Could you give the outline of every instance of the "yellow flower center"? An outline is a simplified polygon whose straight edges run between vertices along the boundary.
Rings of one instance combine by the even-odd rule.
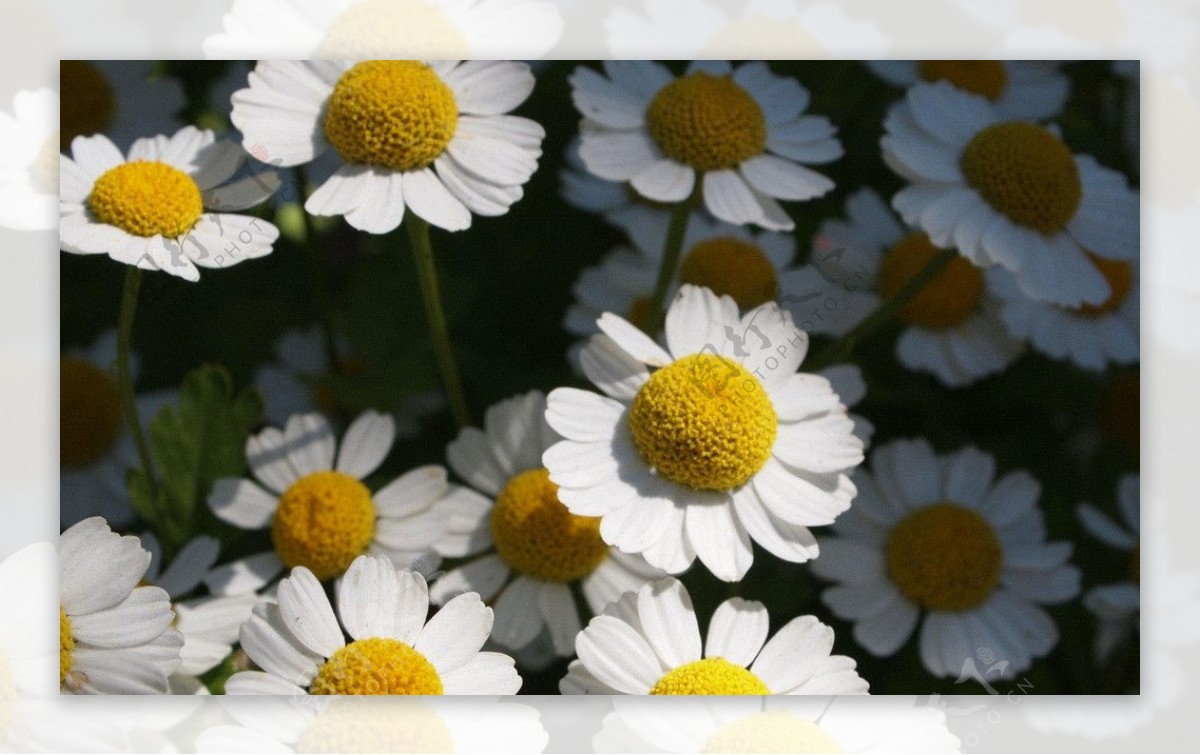
[[[1134,450],[1140,448],[1140,376],[1137,372],[1116,377],[1106,388],[1101,399],[1099,423],[1104,431]]]
[[[650,691],[650,695],[768,695],[772,693],[765,683],[749,670],[718,657],[695,661],[675,668],[661,677]]]
[[[454,739],[445,721],[425,703],[418,699],[373,700],[369,699],[334,699],[312,720],[298,739],[295,751],[303,753],[451,753],[456,751]]]
[[[374,536],[376,514],[370,492],[359,480],[338,471],[322,471],[305,476],[291,485],[280,498],[272,523],[271,534],[276,553],[287,567],[304,566],[310,569],[319,580],[326,580],[341,575],[354,559],[366,551]]]
[[[538,468],[519,473],[511,478],[497,497],[491,516],[491,532],[499,555],[516,571],[543,581],[570,582],[591,574],[607,557],[608,547],[599,535],[600,518],[573,515],[557,498],[558,486],[551,482],[547,469]]]
[[[112,123],[117,112],[117,104],[113,89],[103,74],[93,65],[85,61],[71,60],[61,60],[60,65],[60,129],[61,149],[66,150],[76,136],[88,136],[104,132]]]
[[[716,76],[699,71],[674,80],[659,91],[650,104],[646,116],[650,134],[666,155],[701,171],[730,168],[764,151],[767,137],[766,121],[758,102],[728,75]]]
[[[320,668],[310,687],[310,693],[314,695],[439,695],[443,693],[443,685],[435,667],[420,653],[404,642],[389,638],[369,638],[355,641],[337,650]]]
[[[1014,222],[1048,236],[1063,230],[1075,214],[1082,196],[1081,179],[1071,151],[1059,138],[1040,126],[1023,122],[1006,122],[992,125],[982,130],[966,145],[960,158],[960,166],[967,183],[985,199],[991,207]]]
[[[455,133],[458,116],[457,105],[453,92],[427,64],[413,60],[371,60],[356,64],[342,75],[329,97],[324,122],[324,136],[346,162],[382,166],[399,172],[426,168],[445,150]]]
[[[945,329],[962,323],[975,311],[983,294],[984,282],[979,269],[962,256],[957,256],[900,309],[899,316],[904,322],[931,329]],[[879,292],[885,299],[895,296],[908,281],[917,275],[932,261],[939,251],[924,233],[916,232],[907,236],[890,249],[881,265],[879,275]]]
[[[162,236],[170,238],[177,238],[187,233],[201,216],[203,207],[200,189],[191,177],[175,167],[156,161],[134,161],[121,164],[108,170],[97,179],[87,200],[89,209],[101,223],[117,227],[132,235],[142,237]]]
[[[796,716],[784,711],[766,711],[742,718],[725,725],[708,738],[700,751],[706,753],[843,753],[842,749],[836,739],[814,722]]]
[[[718,296],[727,295],[733,298],[741,310],[751,309],[776,298],[778,291],[778,282],[775,268],[758,245],[733,237],[717,237],[700,242],[691,249],[681,264],[680,273],[682,283],[692,284],[709,288]]]
[[[964,611],[982,604],[992,593],[998,583],[1002,564],[1002,547],[991,525],[975,511],[950,502],[940,502],[918,510],[908,515],[893,529],[887,547],[887,562],[891,580],[905,596],[929,610],[940,611]]]
[[[643,459],[667,479],[697,489],[726,491],[739,487],[757,473],[769,458],[777,430],[777,417],[770,399],[756,377],[732,361],[712,354],[703,353],[685,357],[655,371],[639,391],[629,411],[629,424],[633,440]]]
[[[1083,304],[1078,309],[1079,313],[1086,316],[1095,317],[1111,313],[1116,310],[1122,305],[1132,289],[1133,281],[1133,272],[1131,264],[1125,261],[1109,260],[1087,252],[1087,257],[1100,272],[1109,284],[1110,290],[1110,295],[1105,301],[1097,305]]]
[[[72,655],[75,643],[72,633],[71,623],[64,609],[60,604],[60,686],[64,683],[73,666],[73,660]]]
[[[105,456],[114,445],[121,432],[122,413],[116,383],[108,373],[87,361],[76,357],[63,356],[60,365],[60,460],[63,467],[74,468],[88,465]]]
[[[458,29],[441,10],[424,0],[367,0],[352,5],[330,23],[313,59],[347,59],[358,60],[391,57],[401,52],[419,59],[464,59],[470,57],[466,40]]]
[[[920,62],[918,66],[920,77],[929,82],[944,80],[958,88],[974,94],[981,95],[992,101],[998,100],[1003,93],[1007,84],[1007,73],[1002,62],[994,60],[926,60]]]

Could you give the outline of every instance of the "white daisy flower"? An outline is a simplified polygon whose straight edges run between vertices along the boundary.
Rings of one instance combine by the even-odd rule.
[[[698,213],[690,217],[685,231],[678,269],[667,293],[670,298],[682,283],[706,287],[719,296],[731,295],[739,309],[747,310],[776,299],[796,251],[796,241],[791,235],[766,231],[752,232],[744,227],[721,222]],[[666,213],[638,206],[610,219],[626,232],[634,248],[618,247],[607,254],[598,265],[584,269],[573,288],[577,301],[568,309],[564,319],[564,327],[573,334],[586,337],[599,332],[596,321],[605,311],[621,314],[637,327],[644,328],[657,277],[670,219]],[[575,348],[582,349],[586,339]]]
[[[582,211],[601,215],[610,220],[626,213],[636,207],[649,207],[660,213],[667,214],[666,206],[655,204],[643,198],[627,183],[606,180],[589,172],[579,152],[581,142],[579,136],[574,136],[565,150],[565,166],[559,172],[562,197],[571,205]]]
[[[173,686],[207,692],[196,677],[209,671],[229,656],[238,640],[239,628],[249,617],[258,597],[252,592],[231,596],[211,596],[188,599],[208,578],[219,555],[220,545],[216,539],[208,536],[195,537],[179,549],[169,565],[164,568],[162,550],[156,536],[150,532],[142,534],[142,544],[151,554],[151,561],[142,583],[160,587],[169,594],[176,617],[174,627],[183,634],[184,642],[181,652],[182,663],[172,678]]]
[[[269,422],[282,426],[291,415],[318,411],[331,416],[344,409],[323,382],[331,375],[320,326],[314,325],[306,329],[292,328],[284,332],[275,344],[276,362],[260,367],[255,374],[255,383],[259,386],[265,401],[264,417]],[[420,418],[444,408],[445,400],[439,392],[425,392],[408,396],[392,414],[395,423],[396,439],[416,437],[420,430]],[[349,377],[359,376],[366,367],[365,362],[354,357],[346,338],[335,338],[337,347],[342,354],[334,370],[339,375]]]
[[[829,178],[801,164],[827,163],[843,155],[832,124],[822,116],[801,115],[809,101],[809,92],[795,80],[774,75],[763,62],[746,63],[735,70],[725,61],[695,61],[682,77],[674,77],[664,65],[645,61],[605,61],[603,75],[588,67],[578,67],[570,78],[574,103],[583,116],[581,155],[589,170],[604,179],[629,182],[640,195],[655,201],[677,203],[689,199],[698,188],[704,205],[715,217],[737,225],[754,223],[772,230],[791,230],[795,224],[775,199],[799,201],[822,196],[835,186]]]
[[[559,500],[541,460],[544,452],[561,438],[544,421],[546,399],[538,390],[494,404],[486,413],[484,429],[466,428],[446,447],[449,467],[485,496],[473,496],[474,510],[455,518],[446,537],[434,544],[441,556],[473,558],[432,583],[429,597],[440,604],[465,591],[477,592],[484,601],[494,602],[495,626],[491,638],[505,648],[522,649],[548,630],[554,655],[568,657],[574,654],[574,641],[582,625],[573,590],[578,589],[594,615],[609,603],[664,573],[637,556],[625,554],[601,540],[599,518],[572,515]]]
[[[431,571],[440,563],[430,546],[445,533],[450,518],[472,503],[468,491],[447,484],[445,468],[433,465],[418,467],[372,493],[363,481],[376,470],[391,450],[396,428],[392,417],[367,410],[347,427],[340,450],[328,422],[317,413],[292,416],[283,431],[270,427],[246,440],[246,459],[256,480],[224,477],[215,483],[207,504],[219,519],[247,531],[270,527],[273,549],[216,569],[206,581],[215,594],[238,594],[264,586],[284,570],[303,565],[323,581],[340,576],[355,558],[365,553],[387,556],[399,567]]]
[[[851,15],[843,4],[826,0],[801,5],[789,0],[746,0],[733,6],[735,13],[727,12],[722,4],[706,0],[643,0],[639,7],[615,6],[604,19],[608,48],[614,58],[636,59],[657,56],[673,59],[700,59],[721,57],[738,59],[763,58],[790,60],[826,57],[849,58],[877,58],[887,53],[889,46],[887,34],[871,21]]]
[[[338,170],[307,199],[304,210],[314,215],[344,215],[351,226],[370,233],[383,234],[399,226],[407,209],[435,226],[454,231],[469,227],[472,215],[495,216],[504,214],[523,194],[522,186],[536,170],[545,130],[532,120],[505,114],[523,102],[533,90],[534,78],[527,64],[517,62],[465,61],[369,60],[365,61],[262,61],[249,76],[250,87],[234,93],[231,120],[242,132],[245,149],[262,161],[286,167],[304,164],[332,149],[340,159]]]
[[[266,171],[226,184],[246,159],[240,147],[231,140],[216,141],[212,132],[187,126],[172,135],[136,140],[125,158],[106,136],[78,137],[72,143],[73,159],[64,156],[61,161],[60,244],[64,251],[80,254],[107,254],[114,260],[144,269],[161,270],[194,282],[200,278],[197,266],[221,268],[270,253],[279,230],[260,218],[230,212],[258,205],[273,192],[279,183],[274,171]]]
[[[19,90],[13,99],[13,115],[0,111],[0,226],[23,231],[53,230],[58,224],[56,210],[59,163],[58,96],[53,90],[43,88],[31,91]]]
[[[824,591],[821,597],[838,617],[854,622],[854,638],[875,656],[892,656],[910,637],[924,613],[919,642],[920,655],[926,668],[937,677],[958,676],[979,647],[987,647],[1009,664],[1001,670],[1007,679],[1029,668],[1033,659],[1046,655],[1059,640],[1053,620],[1039,604],[1063,603],[1079,594],[1080,571],[1067,563],[1073,548],[1069,542],[1046,543],[1043,517],[1037,506],[1041,486],[1025,471],[1012,472],[995,481],[995,459],[971,447],[938,457],[924,440],[899,440],[874,450],[869,473],[861,468],[854,477],[859,491],[852,510],[833,526],[838,537],[821,537],[821,557],[811,564],[815,574],[839,584]]]
[[[178,117],[188,103],[181,81],[172,76],[154,76],[154,60],[109,60],[105,61],[61,60],[59,64],[60,118],[60,143],[63,148],[69,147],[75,137],[105,134],[121,149],[128,149],[137,138],[146,134],[171,133],[186,124]]]
[[[984,97],[992,102],[998,115],[1016,120],[1043,120],[1055,117],[1061,112],[1069,93],[1070,81],[1061,71],[1061,63],[1053,61],[1004,60],[875,60],[865,63],[876,75],[895,86],[907,88],[921,81],[929,82],[946,81],[960,90]]]
[[[681,699],[612,698],[613,711],[604,717],[599,731],[592,739],[593,751],[608,753],[744,753],[749,752],[810,753],[911,752],[934,753],[961,753],[961,741],[948,730],[944,712],[919,703],[915,696],[891,695],[866,699],[860,696],[789,695],[765,697],[713,697]]]
[[[551,49],[560,38],[564,23],[557,4],[543,0],[333,0],[316,4],[284,0],[236,0],[223,20],[223,33],[210,36],[203,43],[205,57],[278,59],[385,58],[402,54],[444,58],[452,56],[478,59],[539,58]]]
[[[768,641],[769,616],[763,604],[734,597],[717,606],[703,644],[690,597],[680,581],[669,577],[644,585],[637,593],[627,593],[600,616],[593,618],[575,641],[579,659],[572,662],[559,688],[565,694],[708,695],[759,695],[782,694],[810,695],[867,694],[868,684],[856,672],[853,658],[830,655],[834,639],[833,630],[812,616],[800,616],[783,625]]]
[[[59,543],[60,583],[60,686],[63,693],[143,694],[167,692],[167,679],[179,666],[183,636],[170,626],[174,618],[167,592],[155,586],[138,586],[152,558],[134,536],[121,536],[111,531],[102,517],[91,517],[62,532]]]
[[[1053,358],[1069,360],[1083,369],[1102,372],[1109,364],[1130,364],[1140,361],[1140,277],[1138,261],[1109,260],[1088,253],[1088,259],[1101,273],[1109,285],[1111,294],[1101,303],[1068,307],[1030,298],[1021,290],[1014,277],[1003,269],[987,270],[991,287],[1003,301],[1000,315],[1009,332],[1016,337],[1028,340],[1035,349]]]
[[[100,515],[113,526],[123,527],[133,523],[134,515],[124,479],[128,469],[139,466],[134,439],[123,417],[114,367],[117,359],[117,334],[113,328],[102,332],[86,349],[65,349],[60,360],[60,517],[62,526],[69,527],[88,517]],[[139,418],[147,427],[161,408],[177,399],[178,391],[168,389],[135,397]],[[135,355],[131,360],[132,379],[136,380],[137,368]]]
[[[675,574],[689,567],[697,556],[713,574],[724,581],[739,581],[753,563],[752,540],[781,559],[800,563],[817,556],[816,542],[807,526],[828,524],[849,506],[855,490],[846,473],[862,460],[862,441],[852,434],[853,425],[827,378],[796,372],[807,351],[807,335],[795,327],[789,314],[770,302],[739,317],[734,300],[685,284],[666,314],[664,349],[622,317],[606,312],[598,321],[601,331],[580,354],[584,374],[607,395],[559,387],[548,396],[546,420],[564,439],[542,455],[551,481],[560,486],[559,499],[577,516],[600,516],[602,539],[626,552],[642,554],[650,564]]]
[[[1110,547],[1129,553],[1129,579],[1091,588],[1084,596],[1084,604],[1099,621],[1096,639],[1096,656],[1103,663],[1130,628],[1130,620],[1139,611],[1141,601],[1140,576],[1140,476],[1135,474],[1122,476],[1118,484],[1117,503],[1124,526],[1114,521],[1091,504],[1081,504],[1076,511],[1077,517],[1088,534]]]
[[[0,601],[6,609],[0,614],[0,750],[7,752],[30,752],[28,739],[37,733],[35,720],[39,704],[59,692],[51,683],[53,656],[52,635],[48,622],[52,614],[57,578],[57,559],[53,546],[44,541],[24,547],[0,561]]]
[[[337,584],[337,617],[320,581],[307,568],[297,567],[278,586],[278,602],[264,599],[241,629],[241,647],[262,671],[237,672],[226,682],[226,694],[313,695],[371,694],[400,695],[515,694],[522,683],[510,656],[480,651],[493,625],[492,611],[472,592],[453,598],[426,622],[429,603],[425,578],[418,573],[398,570],[386,557],[359,556]],[[347,645],[342,628],[351,640]]]
[[[236,724],[217,723],[201,731],[195,740],[196,752],[241,754],[247,751],[281,753],[344,752],[376,751],[394,753],[478,753],[492,755],[499,750],[506,753],[543,753],[549,738],[536,707],[507,700],[465,697],[445,700],[435,697],[326,697],[304,696],[277,697],[257,696],[227,700],[224,709]]]
[[[803,330],[841,337],[881,307],[939,253],[925,233],[905,228],[876,192],[864,187],[846,198],[846,219],[825,220],[813,240],[812,264],[785,275],[784,287],[789,294],[781,299]],[[1000,303],[991,290],[984,272],[962,256],[957,256],[898,312],[898,316],[906,325],[896,344],[896,358],[909,369],[933,373],[946,387],[961,387],[1008,368],[1023,352],[1023,344],[1011,335],[1000,320]]]
[[[1112,293],[1102,274],[1088,260],[1087,252],[1107,259],[1132,260],[1139,249],[1139,202],[1122,174],[1103,167],[1090,156],[1075,156],[1056,133],[1034,123],[1006,118],[985,98],[966,93],[941,80],[934,84],[918,83],[888,113],[882,145],[885,162],[911,183],[894,197],[892,204],[906,221],[926,232],[935,247],[956,247],[962,255],[983,268],[998,264],[1015,273],[1021,287],[1028,295],[1070,306],[1101,303]]]

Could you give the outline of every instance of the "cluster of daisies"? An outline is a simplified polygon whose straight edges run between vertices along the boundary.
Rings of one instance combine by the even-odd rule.
[[[905,88],[884,119],[880,158],[906,183],[890,197],[869,186],[849,187],[842,217],[824,218],[811,240],[796,237],[793,209],[836,188],[820,167],[844,157],[834,123],[809,111],[810,92],[764,63],[695,62],[683,70],[638,60],[579,66],[568,79],[581,121],[561,175],[564,199],[605,219],[628,240],[581,273],[562,325],[577,340],[567,354],[576,384],[519,394],[488,407],[481,423],[466,421],[433,462],[393,475],[379,474],[399,438],[419,437],[421,416],[463,405],[432,273],[421,290],[445,389],[347,422],[322,377],[356,369],[338,332],[290,330],[257,375],[268,417],[243,443],[247,476],[216,479],[204,502],[239,547],[202,534],[165,554],[153,532],[120,535],[136,525],[126,488],[129,468],[146,468],[145,423],[174,393],[133,395],[137,364],[127,342],[142,273],[165,273],[190,281],[271,253],[281,233],[259,208],[294,174],[307,216],[336,216],[366,235],[407,229],[420,266],[431,227],[467,232],[476,216],[503,216],[521,197],[542,156],[543,125],[512,113],[536,87],[529,65],[510,61],[260,61],[231,99],[232,138],[191,126],[133,141],[124,152],[102,133],[76,136],[61,161],[61,249],[74,254],[104,254],[129,266],[120,329],[62,358],[62,485],[60,685],[63,692],[203,693],[217,668],[226,694],[516,694],[524,671],[564,663],[563,694],[866,694],[855,659],[834,653],[834,630],[813,615],[769,616],[765,604],[736,596],[698,612],[688,585],[727,582],[732,595],[755,563],[808,564],[793,579],[822,579],[821,601],[872,657],[894,656],[916,634],[920,660],[933,676],[955,679],[981,646],[1007,661],[1000,673],[1016,676],[1056,647],[1059,631],[1046,607],[1077,599],[1082,587],[1071,544],[1048,539],[1038,480],[971,445],[941,454],[920,437],[872,445],[873,425],[850,410],[868,389],[851,351],[883,318],[901,321],[896,360],[954,390],[1007,370],[1030,348],[1093,372],[1138,361],[1138,199],[1124,175],[1070,149],[1052,122],[1067,101],[1069,82],[1056,63],[935,60],[871,64],[880,79]],[[1085,602],[1106,623],[1099,652],[1108,653],[1137,610],[1137,477],[1121,481],[1122,529],[1090,504],[1078,510],[1083,526],[1107,545],[1132,551],[1132,583],[1095,588]],[[832,342],[810,356],[811,337]]]

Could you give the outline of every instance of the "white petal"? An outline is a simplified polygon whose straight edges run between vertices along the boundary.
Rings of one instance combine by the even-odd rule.
[[[471,221],[471,214],[467,207],[449,191],[438,176],[429,168],[405,173],[403,177],[403,200],[407,203],[409,210],[433,225],[449,231],[457,231],[469,228]]]
[[[284,434],[276,428],[267,428],[258,434],[247,439],[245,452],[247,461],[255,477],[276,493],[282,493],[296,481],[300,476],[289,461]]]
[[[757,601],[748,601],[737,597],[722,602],[715,611],[709,625],[705,646],[705,658],[721,657],[738,666],[749,667],[762,648],[769,632],[769,617],[765,606]]]
[[[695,184],[696,174],[694,168],[669,159],[658,161],[632,178],[630,183],[642,196],[655,197],[657,201],[670,203],[683,201],[691,195]]]
[[[728,500],[722,503],[688,506],[686,516],[686,531],[688,540],[705,566],[719,579],[729,582],[740,580],[749,569],[753,561],[753,554],[748,533],[734,517],[732,503]]]
[[[702,651],[700,632],[691,599],[681,582],[672,578],[664,578],[641,588],[638,593],[637,603],[643,636],[665,667],[674,668],[700,659]]]
[[[579,658],[587,669],[600,682],[625,694],[646,694],[666,670],[642,637],[627,624],[611,616],[600,616],[593,619],[576,640],[576,648]]]
[[[618,400],[632,400],[640,388],[649,378],[649,373],[644,364],[630,355],[610,337],[604,334],[594,334],[580,353],[580,366],[586,377],[606,394]]]
[[[814,674],[818,663],[830,654],[833,643],[833,631],[812,616],[802,616],[789,621],[766,644],[750,669],[774,692],[786,691],[801,684]]]
[[[250,530],[263,528],[269,524],[278,505],[278,499],[251,481],[239,478],[221,478],[215,482],[208,500],[209,507],[219,519],[242,529]]]
[[[557,388],[547,397],[545,419],[561,435],[572,440],[584,442],[600,442],[610,440],[624,413],[624,406],[618,401],[587,391],[571,388]]]
[[[499,555],[491,554],[467,563],[439,577],[430,588],[430,598],[434,603],[443,604],[455,596],[468,592],[476,592],[483,601],[491,601],[510,576],[510,570]]]
[[[596,322],[600,330],[629,355],[642,363],[654,366],[664,366],[672,362],[670,355],[642,331],[618,315],[606,311]]]
[[[329,657],[345,643],[332,608],[321,584],[307,567],[295,567],[288,578],[282,580],[278,588],[279,607],[288,630],[308,649],[324,657]]]
[[[307,686],[316,675],[321,658],[294,640],[284,621],[278,605],[273,602],[264,601],[256,605],[250,617],[240,628],[239,640],[243,649],[255,664],[273,676],[292,684]]]
[[[362,480],[376,470],[390,452],[395,435],[395,419],[391,416],[372,411],[367,411],[360,415],[348,428],[343,438],[337,460],[336,470]]]
[[[419,652],[442,674],[459,668],[478,652],[488,637],[493,625],[492,609],[484,606],[477,594],[467,593],[453,598],[434,615],[421,631],[412,647]]]
[[[752,158],[742,163],[740,171],[751,186],[766,195],[786,200],[802,201],[822,196],[834,187],[834,182],[825,176],[813,170],[786,159],[768,154],[764,154]]]
[[[514,666],[514,660],[509,656],[492,652],[480,652],[466,663],[452,671],[440,674],[445,695],[515,695],[521,687],[522,681]]]
[[[415,515],[428,509],[433,502],[448,490],[447,473],[444,468],[436,465],[427,465],[409,471],[396,479],[374,494],[373,500],[379,515],[391,518],[397,518]]]
[[[446,72],[442,77],[453,91],[460,112],[488,115],[505,113],[516,107],[526,99],[533,90],[535,80],[529,66],[522,62],[477,60],[463,62]]]
[[[395,568],[387,558],[363,556],[354,560],[337,584],[337,598],[338,612],[343,626],[352,639],[357,640],[373,637],[392,637],[395,633],[396,622],[400,609],[400,587]]]

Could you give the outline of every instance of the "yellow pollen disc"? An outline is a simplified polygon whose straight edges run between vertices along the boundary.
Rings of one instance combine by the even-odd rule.
[[[600,518],[573,515],[559,500],[557,494],[558,486],[551,482],[547,469],[539,468],[520,473],[511,478],[497,497],[491,516],[491,532],[499,555],[515,570],[536,579],[558,582],[570,582],[591,574],[608,556],[608,547],[601,538],[599,532]]]
[[[999,580],[1003,554],[1001,545],[991,525],[975,511],[950,502],[941,502],[918,510],[908,515],[893,529],[887,547],[887,562],[891,580],[905,596],[931,611],[964,611],[980,605],[991,595]]]
[[[97,179],[87,200],[88,207],[100,223],[115,226],[135,236],[150,237],[159,235],[170,238],[177,238],[187,233],[202,215],[203,207],[200,189],[191,177],[175,167],[156,161],[133,161],[111,168]]]
[[[749,670],[718,657],[695,661],[675,668],[661,677],[650,691],[650,695],[767,695],[772,694],[766,684]]]
[[[470,57],[466,41],[462,34],[443,12],[425,0],[367,0],[350,5],[328,27],[313,59],[346,59],[359,60],[392,57],[401,53],[420,59],[462,59]]]
[[[737,720],[725,725],[708,738],[700,752],[706,753],[843,753],[841,746],[829,733],[813,722],[782,711],[765,711]]]
[[[88,136],[104,132],[112,123],[117,112],[117,104],[113,89],[103,74],[93,65],[85,61],[63,60],[60,64],[60,130],[61,148],[66,151],[76,136]]]
[[[733,298],[740,309],[751,309],[776,298],[778,291],[778,282],[775,268],[758,245],[733,237],[719,237],[699,242],[687,254],[680,267],[681,282],[707,287],[719,296],[727,295]]]
[[[73,666],[73,660],[72,655],[75,645],[72,633],[71,623],[63,608],[60,604],[60,685],[64,683]]]
[[[88,465],[105,456],[114,445],[120,433],[122,416],[118,390],[115,382],[109,374],[87,361],[76,357],[63,356],[60,365],[60,459],[63,467],[74,468]]]
[[[960,167],[967,183],[979,193],[991,207],[1014,222],[1048,236],[1063,230],[1075,214],[1082,196],[1081,179],[1072,154],[1063,142],[1041,126],[1023,122],[1005,122],[987,127],[974,136],[964,149],[960,159]]]
[[[667,156],[703,172],[733,167],[765,150],[767,135],[766,121],[761,108],[752,96],[728,75],[716,76],[698,71],[674,80],[662,88],[650,103],[646,116],[650,134]]]
[[[376,514],[370,492],[359,480],[340,472],[322,471],[305,476],[291,485],[280,498],[272,523],[271,534],[276,553],[287,567],[304,566],[310,569],[318,579],[323,581],[341,575],[355,558],[366,551],[374,536]]]
[[[957,256],[900,309],[899,316],[904,322],[932,329],[944,329],[963,323],[976,309],[983,294],[984,282],[980,270],[964,257]],[[879,275],[879,293],[886,299],[893,297],[907,282],[918,274],[931,262],[938,252],[924,233],[917,232],[909,235],[892,247],[881,264]]]
[[[384,700],[343,698],[332,700],[308,725],[296,742],[296,753],[454,753],[456,748],[453,736],[445,721],[422,700],[404,698]]]
[[[1101,399],[1099,424],[1105,432],[1133,449],[1140,449],[1140,375],[1136,373],[1116,377],[1106,388]]]
[[[927,60],[919,62],[919,74],[922,79],[929,82],[945,80],[962,90],[983,96],[992,101],[998,100],[1005,90],[1008,77],[1002,62],[994,60]]]
[[[445,150],[455,133],[458,115],[456,100],[452,91],[427,64],[413,60],[372,60],[356,64],[342,75],[328,99],[324,125],[325,137],[346,162],[382,166],[399,172],[426,168]]]
[[[1140,584],[1140,543],[1135,546],[1131,554],[1129,564],[1130,573],[1134,582]]]
[[[405,643],[391,638],[370,638],[356,641],[339,649],[321,666],[310,688],[312,695],[440,695],[444,692],[442,682],[434,666],[420,653]]]
[[[1110,288],[1110,295],[1105,301],[1097,305],[1083,304],[1077,309],[1080,314],[1093,317],[1111,313],[1116,310],[1122,305],[1132,289],[1133,281],[1133,273],[1131,264],[1125,261],[1109,260],[1087,252],[1087,256],[1092,263],[1100,272],[1106,280]]]
[[[769,458],[777,430],[777,417],[770,399],[756,377],[731,360],[707,353],[684,357],[653,372],[636,396],[629,411],[629,424],[633,440],[643,459],[667,479],[697,489],[728,491],[740,486],[757,473]]]

